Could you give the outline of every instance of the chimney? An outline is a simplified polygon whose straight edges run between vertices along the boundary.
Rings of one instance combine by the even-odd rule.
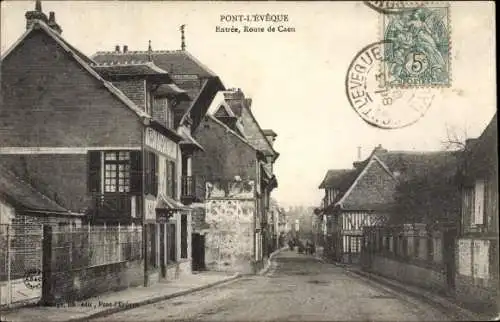
[[[123,53],[127,53],[128,51],[128,45],[124,45],[123,48]]]
[[[120,47],[121,46],[117,45],[115,47],[115,52],[118,53],[120,52]]]
[[[361,161],[362,157],[362,150],[361,146],[358,146],[357,149],[357,161]]]
[[[63,33],[62,32],[62,29],[59,24],[57,24],[55,16],[55,14],[52,10],[49,14],[48,25],[59,34]]]
[[[28,11],[25,13],[26,23],[26,28],[27,30],[31,28],[35,22],[35,21],[39,20],[45,22],[45,23],[49,22],[47,17],[42,11],[41,1],[37,0],[35,4],[35,10],[33,11]]]

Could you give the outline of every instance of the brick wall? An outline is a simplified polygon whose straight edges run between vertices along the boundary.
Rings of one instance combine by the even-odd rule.
[[[32,154],[30,155],[0,155],[0,162],[12,169],[19,175],[25,178],[31,178],[33,186],[39,191],[68,209],[77,212],[84,211],[85,208],[90,206],[91,201],[90,196],[87,192],[87,175],[88,171],[87,158],[87,154]]]
[[[77,147],[115,145],[139,145],[141,141],[141,124],[137,115],[110,93],[100,81],[96,79],[85,70],[49,36],[39,29],[31,33],[24,41],[2,61],[1,68],[2,76],[0,114],[0,137],[2,137],[2,146],[62,147],[67,146]]]
[[[146,96],[145,81],[140,79],[139,80],[135,79],[128,80],[112,81],[113,85],[122,91],[130,99],[139,107],[143,110],[145,110]]]
[[[211,119],[206,117],[202,122],[194,134],[196,140],[204,147],[205,151],[201,152],[197,152],[193,155],[192,172],[194,176],[198,176],[205,179],[224,180],[234,179],[234,176],[239,176],[244,180],[256,180],[256,151],[251,147],[232,134],[227,132],[225,128]]]

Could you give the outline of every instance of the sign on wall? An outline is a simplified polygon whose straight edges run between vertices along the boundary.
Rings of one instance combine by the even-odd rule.
[[[255,196],[255,182],[252,180],[236,180],[232,181],[228,180],[229,181],[218,181],[206,182],[206,199],[253,199]]]
[[[169,139],[165,136],[155,130],[151,128],[147,128],[146,131],[145,141],[145,145],[173,159],[177,159],[177,144]]]
[[[145,215],[144,219],[147,220],[156,220],[156,199],[151,197],[146,197],[145,200]]]

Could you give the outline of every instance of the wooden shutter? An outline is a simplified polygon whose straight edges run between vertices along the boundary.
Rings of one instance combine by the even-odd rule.
[[[97,193],[101,192],[101,151],[89,151],[88,154],[88,191],[91,193]]]
[[[152,153],[150,160],[151,160],[151,174],[152,194],[156,196],[158,195],[158,157],[156,154]]]
[[[484,188],[485,184],[483,180],[477,180],[475,184],[475,190],[474,211],[474,224],[478,225],[482,225],[483,223],[484,209]]]
[[[151,192],[151,181],[150,170],[151,172],[150,165],[150,152],[148,151],[146,151],[144,155],[144,193],[146,194],[150,194]]]
[[[136,194],[141,194],[142,184],[142,151],[131,151],[130,154],[131,165],[130,166],[130,192]]]

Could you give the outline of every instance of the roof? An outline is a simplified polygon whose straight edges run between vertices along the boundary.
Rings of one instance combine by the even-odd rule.
[[[31,184],[16,176],[15,174],[5,167],[0,165],[0,195],[3,195],[14,207],[23,211],[52,212],[60,214],[61,213],[73,214],[68,210],[35,189]]]
[[[483,132],[474,142],[467,152],[467,155],[469,167],[469,174],[478,173],[484,173],[485,170],[498,170],[498,139],[497,116],[496,112],[495,114]]]
[[[162,69],[151,62],[144,63],[118,64],[104,64],[94,65],[93,67],[100,75],[105,76],[138,75],[154,75],[163,74],[168,75],[168,72]]]
[[[319,189],[323,189],[330,188],[346,191],[355,179],[358,173],[358,171],[354,169],[331,169],[327,171],[325,177],[319,187]]]
[[[93,60],[98,63],[113,63],[122,64],[133,61],[149,61],[150,55],[152,61],[158,66],[172,74],[198,75],[200,77],[214,77],[217,75],[204,65],[188,52],[184,50],[158,50],[156,51],[129,51],[125,52],[107,51],[99,51],[92,56]]]
[[[178,143],[182,146],[183,145],[190,145],[195,147],[202,151],[204,151],[204,150],[203,146],[194,139],[189,132],[189,131],[181,129],[180,134],[182,136],[183,140]]]
[[[2,62],[6,59],[13,50],[18,47],[28,35],[35,30],[41,30],[43,31],[52,38],[67,52],[90,74],[97,80],[101,82],[107,90],[134,112],[141,117],[151,117],[141,109],[134,103],[121,91],[112,84],[101,77],[91,66],[95,62],[73,47],[56,32],[45,23],[37,19],[28,30],[14,43],[12,47],[7,50],[2,58]]]
[[[224,89],[224,86],[218,77],[212,77],[204,80],[201,89],[196,97],[194,98],[192,103],[186,111],[180,122],[182,123],[185,119],[189,116],[193,122],[191,127],[193,130],[198,127],[202,119],[206,114],[212,102],[218,91]]]
[[[392,151],[379,154],[377,156],[387,167],[391,172],[401,176],[405,179],[410,179],[420,177],[425,177],[435,169],[439,169],[439,175],[443,177],[450,177],[456,175],[458,163],[459,152],[453,151],[420,152],[409,151]]]
[[[264,135],[268,136],[272,136],[276,137],[277,136],[277,132],[276,134],[272,129],[264,129],[262,130],[264,134]]]

